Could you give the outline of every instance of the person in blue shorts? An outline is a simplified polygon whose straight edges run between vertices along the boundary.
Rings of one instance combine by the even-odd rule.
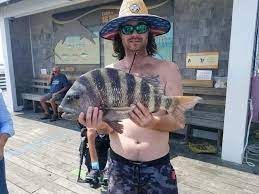
[[[60,72],[60,67],[56,66],[54,67],[53,67],[51,75],[49,79],[50,91],[50,92],[40,98],[40,104],[44,111],[44,116],[40,119],[50,119],[51,122],[56,121],[58,118],[58,113],[57,108],[56,101],[60,100],[64,97],[66,92],[69,88],[71,84],[70,83],[65,75]],[[46,103],[49,99],[53,113],[52,117],[49,111]]]

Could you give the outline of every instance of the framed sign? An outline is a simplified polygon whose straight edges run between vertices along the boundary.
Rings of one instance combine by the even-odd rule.
[[[61,25],[53,24],[55,29],[54,34],[55,39],[54,48],[55,60],[55,64],[100,64],[100,51],[99,36],[98,27],[94,26],[86,26],[81,22],[77,20]]]
[[[201,52],[199,53],[187,53],[186,58],[186,66],[187,68],[204,69],[218,69],[218,64],[219,52]]]

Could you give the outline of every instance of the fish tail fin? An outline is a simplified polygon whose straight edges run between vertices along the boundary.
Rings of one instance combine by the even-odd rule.
[[[201,98],[197,96],[162,96],[161,109],[165,110],[170,114],[177,120],[184,123],[185,119],[184,112],[189,109],[193,108],[202,98]]]

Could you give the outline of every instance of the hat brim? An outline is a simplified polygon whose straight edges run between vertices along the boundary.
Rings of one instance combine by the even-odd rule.
[[[139,15],[134,15],[119,17],[114,19],[110,21],[106,24],[103,27],[100,31],[100,37],[104,38],[105,39],[112,40],[118,35],[119,31],[119,26],[129,21],[136,20],[140,20],[145,22],[149,25],[150,31],[154,36],[156,36],[161,35],[166,33],[170,30],[171,26],[170,22],[167,20],[161,17],[155,15],[143,14],[137,14]]]

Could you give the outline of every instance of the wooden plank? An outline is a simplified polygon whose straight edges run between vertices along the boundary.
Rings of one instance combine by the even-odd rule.
[[[195,177],[200,178],[205,181],[210,179],[212,183],[216,186],[223,186],[215,193],[225,193],[224,191],[225,189],[222,184],[226,185],[226,187],[233,190],[229,193],[259,193],[259,179],[257,175],[247,173],[239,171],[234,170],[230,168],[227,168],[223,166],[215,165],[210,163],[192,159],[180,157],[176,157],[174,160],[174,164],[176,168],[176,172],[181,175],[181,183],[188,184],[194,187],[192,180],[188,180],[189,178],[191,179]],[[211,184],[209,182],[208,186]],[[205,185],[201,187],[204,188]]]
[[[39,100],[42,95],[43,94],[39,95],[41,94],[29,93],[22,93],[21,95],[23,99],[31,100],[35,101],[39,101]]]
[[[48,79],[44,79],[34,78],[33,77],[32,82],[44,83],[48,83]]]
[[[9,193],[12,194],[29,194],[29,192],[27,192],[18,186],[9,181],[7,181],[7,185]]]
[[[225,106],[225,100],[215,100],[205,99],[201,99],[203,100],[199,101],[199,104],[213,105],[220,106]]]
[[[9,168],[10,170],[8,172],[7,177],[12,176],[14,176],[14,174],[18,174],[17,175],[18,180],[11,180],[16,182],[16,186],[17,185],[23,188],[28,192],[33,193],[41,188],[46,188],[49,192],[47,193],[64,193],[69,190],[69,189],[62,187],[64,186],[59,185],[54,182],[54,180],[58,179],[56,175],[49,172],[44,169],[41,169],[35,166],[30,164],[26,164],[28,162],[22,162],[22,163],[15,161],[15,163],[13,163],[13,159],[12,157],[12,162],[9,161]],[[25,164],[25,168],[24,168],[23,164]]]
[[[55,183],[64,187],[76,193],[82,193],[86,192],[86,188],[81,186],[81,185],[74,183],[68,180],[63,178],[60,178],[54,181]],[[95,189],[93,189],[89,187],[88,186],[87,193],[88,194],[95,194],[99,193],[99,191]]]
[[[224,121],[224,114],[222,113],[217,113],[204,111],[200,111],[192,110],[193,111],[188,111],[186,112],[186,116],[189,117],[201,118],[211,120],[220,121]]]
[[[212,88],[213,86],[213,80],[182,80],[183,86],[194,87],[205,87]]]
[[[191,117],[193,118],[186,118],[186,124],[191,124],[189,125],[196,126],[205,127],[215,129],[219,129],[223,130],[224,122],[222,122],[211,120],[207,120],[200,118],[195,118]],[[196,127],[192,127],[194,128]]]
[[[39,85],[33,84],[30,86],[34,88],[46,89],[50,89],[50,86],[43,85]]]
[[[16,135],[8,140],[6,154],[6,159],[7,181],[10,192],[10,194],[15,193],[23,193],[23,191],[19,192],[19,188],[23,190],[27,193],[51,194],[58,193],[106,193],[100,189],[93,190],[86,184],[81,184],[76,182],[76,176],[71,173],[71,169],[77,169],[79,163],[78,152],[78,148],[80,141],[80,132],[72,130],[74,125],[69,125],[70,122],[62,121],[61,126],[64,122],[64,127],[57,126],[50,123],[43,123],[38,120],[39,114],[34,114],[26,112],[26,115],[13,116],[16,131]],[[216,193],[227,193],[259,193],[259,179],[258,175],[251,174],[236,170],[237,164],[228,168],[220,166],[213,163],[218,161],[219,158],[207,156],[203,156],[210,162],[204,162],[186,157],[179,156],[175,157],[171,160],[176,171],[178,182],[179,193]],[[15,156],[8,154],[12,150],[23,150],[22,154]],[[17,192],[13,189],[13,186],[18,189]],[[24,143],[20,143],[22,139]]]
[[[224,114],[222,113],[214,113],[202,111],[190,111],[186,112],[186,124],[192,125],[195,126],[206,127],[215,129],[219,129],[223,130],[224,122]]]
[[[183,93],[186,94],[199,95],[199,94],[203,95],[207,95],[222,96],[226,96],[226,89],[224,88],[209,88],[193,87],[183,87]]]
[[[32,180],[32,176],[33,174],[29,171],[22,168],[24,167],[16,165],[12,163],[7,160],[6,163],[6,171],[9,173],[6,173],[6,175],[7,181],[11,182],[17,186],[18,187],[22,188],[27,192],[32,193],[36,191],[40,188],[40,185],[30,181],[31,178]]]

